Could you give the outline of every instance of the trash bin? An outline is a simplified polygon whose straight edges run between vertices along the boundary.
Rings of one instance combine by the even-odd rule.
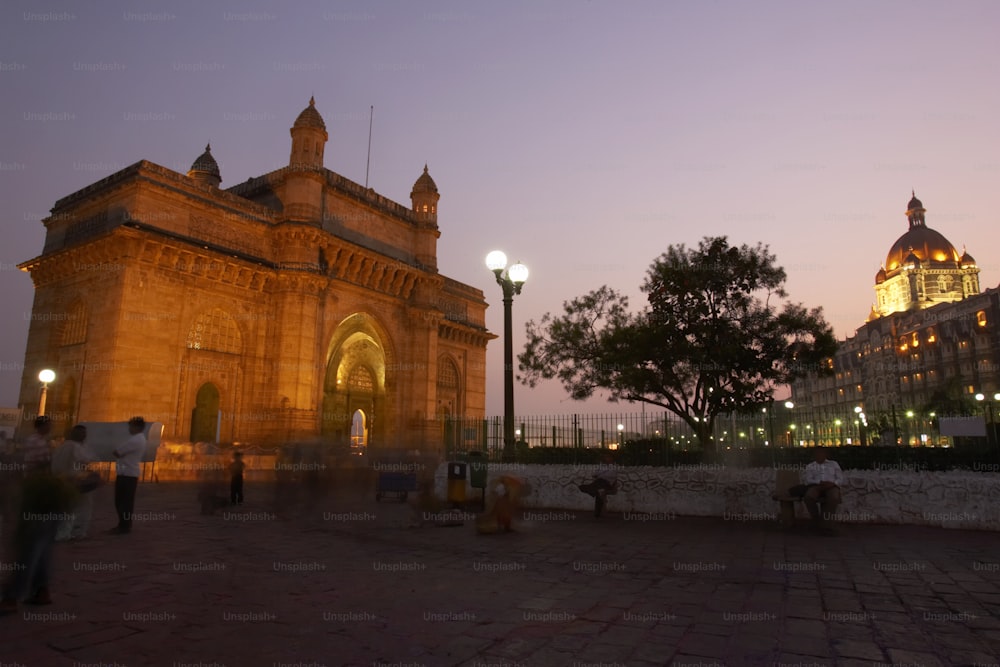
[[[452,461],[448,463],[447,486],[447,498],[448,502],[457,503],[464,503],[466,499],[466,478],[467,464],[464,462]]]

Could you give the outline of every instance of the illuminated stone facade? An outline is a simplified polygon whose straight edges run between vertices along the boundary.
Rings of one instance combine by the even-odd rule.
[[[328,442],[378,447],[436,449],[444,445],[444,416],[482,417],[485,409],[485,349],[492,336],[486,329],[483,291],[438,274],[436,253],[438,190],[425,165],[411,192],[411,206],[400,205],[323,167],[323,156],[329,135],[313,100],[292,126],[289,165],[222,191],[219,167],[208,148],[184,175],[143,160],[58,201],[44,222],[47,232],[43,254],[21,265],[33,278],[35,294],[20,401],[29,415],[37,408],[39,369],[49,367],[58,374],[49,391],[48,411],[59,425],[80,421],[118,421],[136,413],[165,424],[165,438],[176,441],[281,442],[320,435]]]
[[[1000,292],[996,287],[979,292],[978,268],[967,251],[960,256],[943,236],[925,226],[923,205],[914,197],[907,208],[910,230],[891,247],[885,267],[877,273],[875,289],[879,300],[865,324],[839,345],[830,376],[810,376],[791,384],[798,443],[807,444],[868,444],[893,438],[908,444],[936,444],[947,442],[934,433],[935,406],[975,405],[973,395],[981,393],[990,398],[1000,388]]]

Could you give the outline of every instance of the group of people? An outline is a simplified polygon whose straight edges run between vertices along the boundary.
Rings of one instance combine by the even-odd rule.
[[[19,602],[42,605],[51,603],[49,588],[50,565],[56,541],[86,539],[93,505],[90,493],[100,484],[100,476],[87,468],[98,459],[87,443],[87,428],[82,425],[74,426],[62,444],[53,452],[50,442],[52,424],[49,418],[40,415],[34,421],[34,431],[24,442],[20,452],[19,475],[8,475],[8,499],[18,513],[4,512],[4,539],[12,544],[14,565],[10,576],[3,586],[0,613],[15,611]],[[123,535],[131,532],[137,486],[146,447],[145,424],[143,417],[133,417],[128,424],[129,437],[112,451],[116,464],[114,502],[119,523],[108,533]]]

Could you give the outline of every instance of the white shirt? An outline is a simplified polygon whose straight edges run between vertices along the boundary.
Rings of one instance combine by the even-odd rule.
[[[52,460],[52,472],[58,475],[72,475],[83,472],[87,463],[95,461],[95,457],[83,443],[68,439],[56,450]]]
[[[842,486],[845,480],[844,474],[838,463],[831,460],[826,460],[821,464],[815,461],[808,464],[805,469],[804,480],[804,484],[818,484],[822,482],[832,482],[838,486]]]
[[[138,433],[130,436],[126,442],[115,450],[120,456],[116,462],[116,476],[140,477],[141,463],[146,447],[146,439],[144,433]]]

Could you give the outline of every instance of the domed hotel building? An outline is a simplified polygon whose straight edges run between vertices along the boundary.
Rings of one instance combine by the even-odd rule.
[[[209,146],[185,174],[142,160],[57,201],[47,219],[43,253],[19,266],[30,275],[36,287],[19,401],[27,421],[39,404],[39,370],[54,369],[57,379],[48,390],[48,412],[60,430],[78,421],[122,421],[136,414],[163,423],[165,441],[276,443],[305,438],[380,448],[434,450],[462,434],[446,432],[450,416],[481,417],[485,409],[485,350],[494,335],[486,330],[484,292],[440,274],[437,265],[439,191],[425,164],[417,173],[408,205],[400,204],[323,167],[329,133],[313,99],[291,126],[288,165],[221,190],[222,172]]]
[[[830,374],[812,375],[798,380],[791,385],[796,436],[792,439],[800,444],[890,444],[893,439],[902,444],[948,444],[935,427],[937,420],[959,405],[975,406],[977,394],[984,398],[983,412],[993,419],[992,396],[1000,390],[1000,341],[997,324],[1000,319],[1000,296],[996,287],[980,291],[979,270],[971,253],[958,251],[942,234],[926,225],[926,208],[914,194],[906,208],[908,228],[893,244],[875,278],[876,299],[865,324],[839,345]]]

